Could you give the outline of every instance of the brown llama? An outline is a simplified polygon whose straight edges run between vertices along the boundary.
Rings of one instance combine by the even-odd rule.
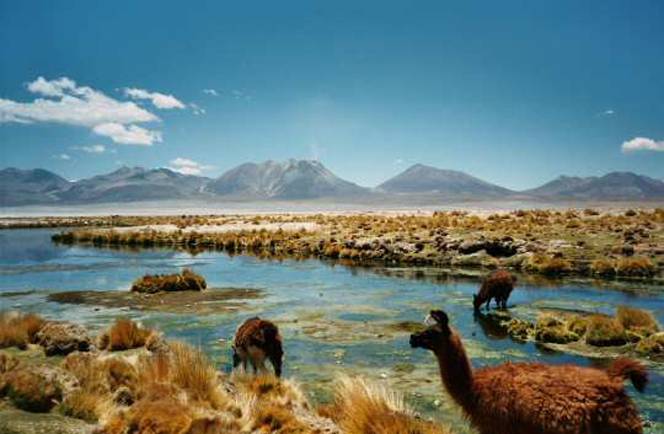
[[[248,360],[251,364],[255,373],[259,370],[266,371],[265,362],[265,358],[269,359],[274,368],[276,377],[281,377],[283,355],[282,340],[276,325],[269,321],[260,319],[259,317],[254,317],[247,320],[240,326],[236,332],[233,345],[233,367],[236,368],[241,362],[246,373]]]
[[[423,331],[410,336],[410,345],[414,348],[424,348],[432,351],[437,358],[443,385],[454,400],[461,408],[473,426],[482,434],[642,434],[642,422],[637,409],[625,391],[623,381],[629,378],[637,390],[642,393],[647,383],[647,371],[641,363],[628,359],[618,359],[606,370],[569,365],[551,365],[536,363],[510,363],[474,370],[471,366],[458,333],[448,325],[448,316],[440,310],[433,310],[427,320],[429,327]]]
[[[483,281],[478,294],[473,296],[473,305],[475,310],[479,311],[481,305],[486,302],[486,309],[489,309],[491,300],[495,299],[497,307],[507,308],[507,301],[513,289],[517,279],[509,271],[501,269],[493,272],[487,277]]]

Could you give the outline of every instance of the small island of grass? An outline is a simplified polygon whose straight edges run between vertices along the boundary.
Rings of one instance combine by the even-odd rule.
[[[201,291],[207,288],[207,284],[204,278],[190,269],[186,268],[180,273],[156,275],[148,274],[138,279],[132,284],[131,291],[133,292],[153,294],[160,292],[185,291]]]

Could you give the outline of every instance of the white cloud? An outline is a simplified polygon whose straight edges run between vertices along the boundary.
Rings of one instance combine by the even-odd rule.
[[[156,142],[162,142],[162,137],[159,131],[150,130],[134,125],[130,125],[126,126],[120,123],[113,123],[111,122],[97,125],[93,127],[93,132],[99,135],[110,137],[115,143],[124,144],[144,145],[149,146]]]
[[[74,81],[66,77],[61,77],[61,78],[49,81],[40,76],[34,81],[27,84],[27,87],[30,92],[52,97],[57,96],[63,96],[65,91],[75,90],[77,86]]]
[[[192,110],[194,115],[202,115],[206,114],[206,110],[203,108],[194,103],[190,103],[189,106],[190,106]]]
[[[146,145],[161,140],[161,132],[148,130],[132,124],[159,121],[159,117],[130,101],[120,101],[107,96],[102,92],[86,86],[78,86],[74,80],[64,77],[53,80],[38,77],[35,81],[28,83],[27,88],[30,92],[43,96],[30,102],[20,102],[0,98],[0,123],[35,123],[39,122],[64,124],[89,128],[96,132],[101,131],[110,132],[108,125],[115,125],[116,135],[105,134],[118,143]],[[130,137],[137,137],[139,141],[133,142]],[[119,134],[123,131],[128,131],[134,134]]]
[[[219,94],[215,89],[209,88],[207,89],[203,89],[203,93],[213,96],[219,96]]]
[[[629,152],[646,150],[651,151],[664,151],[664,141],[657,141],[649,138],[641,137],[636,137],[628,141],[625,141],[622,145],[622,152]]]
[[[606,117],[615,115],[615,110],[611,109],[607,109],[597,114],[597,116],[602,117]]]
[[[83,151],[88,153],[99,154],[103,153],[106,151],[106,147],[102,144],[94,144],[92,145],[88,145],[71,147],[73,148],[71,149]]]
[[[179,157],[170,161],[169,169],[182,174],[189,175],[200,175],[203,171],[208,170],[212,168],[212,166],[203,165],[190,159],[186,158]]]
[[[187,106],[183,103],[172,95],[155,92],[150,92],[144,89],[132,88],[125,88],[124,91],[125,95],[134,99],[150,100],[155,107],[161,109],[183,109]]]
[[[55,155],[54,154],[54,158],[62,160],[70,160],[71,158],[68,154],[64,153],[59,154]]]

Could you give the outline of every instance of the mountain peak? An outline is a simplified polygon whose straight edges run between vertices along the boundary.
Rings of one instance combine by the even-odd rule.
[[[405,193],[436,194],[444,196],[467,197],[493,197],[506,196],[512,191],[487,182],[460,171],[439,169],[435,167],[418,163],[411,166],[401,173],[379,185],[378,190],[390,193]]]
[[[207,191],[222,195],[262,198],[297,199],[308,199],[324,197],[335,197],[364,194],[368,190],[337,177],[317,160],[305,160],[289,159],[282,162],[270,160],[260,163],[254,163],[244,164],[231,169],[213,181],[206,187]]]

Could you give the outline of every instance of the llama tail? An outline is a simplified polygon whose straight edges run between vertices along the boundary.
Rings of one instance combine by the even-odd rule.
[[[615,361],[608,367],[607,372],[611,378],[617,378],[622,380],[629,379],[637,390],[637,391],[643,392],[648,382],[648,375],[647,370],[644,364],[635,360],[624,358],[620,358]]]

